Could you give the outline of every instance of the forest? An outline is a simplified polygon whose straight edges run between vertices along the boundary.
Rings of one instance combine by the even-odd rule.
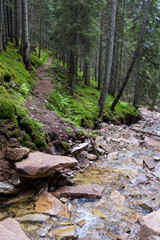
[[[30,240],[52,239],[57,240],[73,239],[92,240],[159,240],[160,234],[160,79],[160,0],[0,0],[0,227],[1,231],[0,240]]]

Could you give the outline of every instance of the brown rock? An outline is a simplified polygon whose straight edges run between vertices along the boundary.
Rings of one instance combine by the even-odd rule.
[[[73,239],[77,239],[76,234],[75,236],[75,231],[76,225],[72,225],[72,226],[63,227],[55,229],[54,229],[53,233],[55,234],[57,240],[62,240]]]
[[[102,213],[99,209],[93,209],[92,212],[95,216],[96,215],[101,218],[106,219],[108,217]]]
[[[77,165],[77,161],[75,158],[60,156],[52,155],[40,152],[32,152],[34,153],[30,153],[28,157],[24,160],[20,162],[15,163],[19,176],[29,178],[40,178],[48,176],[53,176],[55,173],[60,171],[66,168],[74,167]]]
[[[110,196],[110,198],[114,203],[115,204],[119,206],[123,206],[124,205],[125,197],[116,190],[113,190]]]
[[[87,220],[83,219],[81,220],[76,224],[80,227],[83,227],[86,223],[86,221]]]
[[[10,160],[14,161],[18,161],[28,156],[28,155],[30,151],[30,149],[26,148],[22,147],[24,148],[7,148],[6,151],[6,155],[5,157]]]
[[[139,220],[140,222],[141,227],[140,234],[140,238],[141,240],[145,240],[149,237],[153,235],[156,236],[160,237],[160,208],[159,210],[151,213],[143,217]]]
[[[0,240],[29,240],[29,239],[22,230],[19,224],[16,220],[11,218],[8,218],[4,220],[5,221],[0,222]]]
[[[146,239],[149,240],[160,240],[160,237],[156,236],[152,236],[154,235],[151,236]]]
[[[65,186],[58,189],[53,195],[59,193],[61,197],[68,197],[73,199],[76,198],[101,198],[102,196],[103,190],[104,192],[104,187],[96,184],[81,184],[83,185],[71,186]]]
[[[87,154],[87,158],[92,161],[96,160],[97,158],[97,156],[93,154]]]
[[[130,234],[125,233],[117,237],[117,240],[127,240],[129,235]]]
[[[39,213],[47,213],[54,216],[61,217],[65,218],[70,219],[70,214],[67,205],[61,203],[61,201],[56,198],[51,194],[46,192],[42,192],[40,196],[39,197],[38,201],[36,203],[36,211]]]

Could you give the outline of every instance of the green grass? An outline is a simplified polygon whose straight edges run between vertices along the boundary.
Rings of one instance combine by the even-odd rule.
[[[36,55],[31,54],[31,60],[32,68],[31,73],[25,70],[21,55],[20,55],[19,51],[13,44],[9,43],[7,47],[7,52],[0,53],[0,107],[0,120],[1,126],[1,130],[4,134],[3,128],[8,129],[7,138],[13,136],[17,137],[19,141],[22,145],[27,146],[33,148],[41,148],[43,151],[46,147],[45,137],[41,129],[42,125],[40,123],[33,120],[28,116],[28,109],[25,108],[25,102],[31,93],[34,87],[36,76],[35,77],[36,68],[45,63],[48,59],[48,55],[42,51],[42,57],[40,60]],[[10,122],[12,122],[12,130],[10,133],[9,130]],[[19,132],[22,130],[23,133]]]
[[[72,123],[77,127],[83,126],[84,127],[93,127],[94,123],[98,119],[99,115],[98,100],[100,96],[100,92],[97,88],[97,83],[91,77],[91,86],[87,87],[82,80],[83,73],[81,72],[78,73],[78,82],[75,91],[74,98],[70,96],[69,91],[69,82],[68,75],[58,66],[53,64],[51,68],[47,69],[47,70],[51,76],[54,87],[49,97],[49,101],[48,108],[54,111],[62,118]],[[114,112],[111,112],[110,107],[114,99],[112,96],[108,95],[106,99],[106,102],[103,115],[101,120],[108,121],[112,121],[119,122],[117,121],[125,122],[127,117],[131,116],[138,117],[139,113],[133,106],[125,102],[119,101],[116,107]],[[62,60],[58,63],[62,65]]]

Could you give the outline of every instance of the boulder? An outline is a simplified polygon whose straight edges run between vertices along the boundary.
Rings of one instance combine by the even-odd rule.
[[[77,164],[77,160],[74,158],[69,157],[52,155],[40,152],[37,151],[37,152],[30,153],[28,157],[20,162],[16,162],[15,164],[17,173],[20,175],[18,176],[29,178],[41,178],[49,176],[53,176],[56,172],[59,172],[66,168],[75,167]]]
[[[153,236],[157,236],[160,237],[160,208],[159,210],[151,213],[145,216],[144,216],[139,220],[141,228],[140,231],[140,239],[142,240],[146,240],[149,236],[150,238],[153,234]]]
[[[11,218],[8,218],[4,220],[5,221],[0,222],[0,240],[29,240],[29,239],[22,230],[19,224],[16,220]]]
[[[30,151],[30,149],[26,148],[22,147],[24,148],[8,148],[6,149],[6,153],[5,157],[9,160],[14,161],[18,161],[28,156],[28,155]]]
[[[53,216],[61,217],[65,218],[70,219],[70,215],[68,207],[66,204],[62,204],[60,200],[59,200],[50,193],[44,192],[42,192],[39,197],[38,201],[36,203],[36,208],[35,208],[38,213],[44,213],[49,214]]]
[[[71,151],[72,154],[76,154],[86,149],[87,149],[87,148],[89,144],[90,143],[83,143],[79,144],[76,148],[75,146]]]
[[[81,184],[83,185],[71,186],[65,186],[60,188],[54,193],[52,194],[57,194],[61,197],[68,197],[72,199],[77,198],[91,198],[95,199],[103,197],[102,196],[102,194],[104,190],[104,187],[96,184]]]

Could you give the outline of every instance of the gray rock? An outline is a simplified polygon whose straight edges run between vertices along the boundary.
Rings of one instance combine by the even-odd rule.
[[[148,237],[147,240],[160,240],[160,237],[152,235],[153,236]]]
[[[0,193],[3,194],[9,195],[10,194],[14,194],[18,192],[18,191],[17,187],[16,189],[14,185],[13,187],[13,185],[6,182],[0,182]]]
[[[77,154],[77,153],[82,151],[86,149],[87,149],[87,148],[89,144],[90,143],[83,143],[79,144],[76,148],[75,146],[71,151],[72,154]]]

